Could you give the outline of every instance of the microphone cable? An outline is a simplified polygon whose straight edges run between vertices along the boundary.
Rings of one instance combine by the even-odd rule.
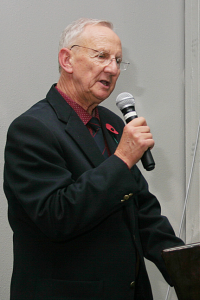
[[[194,168],[195,161],[198,145],[199,140],[200,126],[200,118],[199,121],[197,133],[195,145],[193,157],[192,162],[190,174],[188,182],[184,204],[181,220],[179,230],[178,237],[180,238],[182,232],[184,220],[185,218],[185,214],[188,202],[188,197],[191,184],[191,181]],[[170,285],[168,285],[168,288],[165,300],[167,300],[169,299],[170,291]]]

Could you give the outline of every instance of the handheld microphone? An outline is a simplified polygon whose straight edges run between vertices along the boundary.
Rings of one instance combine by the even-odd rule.
[[[120,109],[124,116],[126,123],[128,123],[132,120],[138,117],[136,112],[135,109],[135,101],[132,95],[126,92],[119,94],[116,99],[116,104],[119,109]],[[146,150],[148,151],[145,151],[141,159],[143,166],[147,171],[153,170],[155,167],[155,163],[152,155],[150,149]]]

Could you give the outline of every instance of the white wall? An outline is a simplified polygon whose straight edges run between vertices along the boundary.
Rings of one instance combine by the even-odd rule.
[[[185,3],[185,49],[186,56],[185,65],[185,79],[186,83],[185,88],[185,110],[186,108],[185,119],[186,145],[186,182],[188,182],[187,194],[186,201],[187,199],[186,220],[186,242],[189,243],[200,242],[200,184],[199,186],[200,179],[200,159],[199,153],[200,147],[199,143],[200,127],[200,36],[199,32],[200,26],[200,0],[187,0]]]
[[[0,152],[1,184],[3,180],[3,154],[7,129],[11,121],[34,103],[44,98],[51,85],[58,80],[57,59],[58,42],[61,31],[72,21],[80,17],[87,17],[108,19],[113,22],[117,33],[122,39],[124,55],[131,63],[129,70],[121,74],[117,87],[109,99],[105,101],[105,105],[120,114],[115,106],[116,96],[120,93],[126,91],[134,95],[138,114],[145,116],[151,128],[156,144],[152,152],[156,163],[156,169],[151,172],[142,171],[149,182],[151,191],[156,194],[162,204],[162,211],[170,220],[176,232],[178,232],[185,190],[184,128],[184,0],[103,0],[99,1],[89,0],[43,0],[39,1],[11,0],[1,0],[0,17],[0,88],[1,92],[0,103],[0,135],[1,139]],[[0,300],[9,300],[9,288],[12,265],[12,234],[7,221],[7,205],[1,185],[0,190],[1,199],[0,204]],[[149,274],[152,284],[155,300],[165,299],[167,286],[160,274],[152,264],[148,263]],[[169,299],[176,299],[173,291]]]

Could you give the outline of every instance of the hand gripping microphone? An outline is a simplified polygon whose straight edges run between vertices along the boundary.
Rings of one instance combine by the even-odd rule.
[[[135,109],[135,101],[132,95],[126,92],[119,94],[116,99],[116,103],[117,107],[121,110],[124,116],[126,123],[128,123],[132,120],[138,117],[136,112]],[[150,150],[149,148],[147,151],[145,151],[141,159],[143,166],[147,171],[153,170],[155,167],[155,163]]]

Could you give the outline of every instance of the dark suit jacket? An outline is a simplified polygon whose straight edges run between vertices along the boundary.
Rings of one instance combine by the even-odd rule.
[[[166,271],[161,255],[161,250],[173,246],[182,244],[182,241],[175,237],[173,230],[167,219],[160,215],[160,206],[155,196],[149,193],[147,183],[135,165],[131,171],[127,168],[126,164],[113,154],[122,133],[124,123],[120,118],[106,108],[98,107],[104,133],[110,150],[112,154],[107,160],[103,158],[88,130],[71,107],[66,102],[53,86],[48,93],[46,99],[39,102],[13,122],[9,128],[5,153],[4,190],[8,200],[9,212],[9,221],[14,233],[14,264],[11,285],[11,300],[18,300],[105,300],[152,299],[151,290],[143,258],[144,256],[154,262],[160,270],[167,281],[171,283]],[[120,133],[113,136],[106,128],[106,123],[110,124]],[[136,269],[137,251],[140,257],[140,264],[139,273]]]

